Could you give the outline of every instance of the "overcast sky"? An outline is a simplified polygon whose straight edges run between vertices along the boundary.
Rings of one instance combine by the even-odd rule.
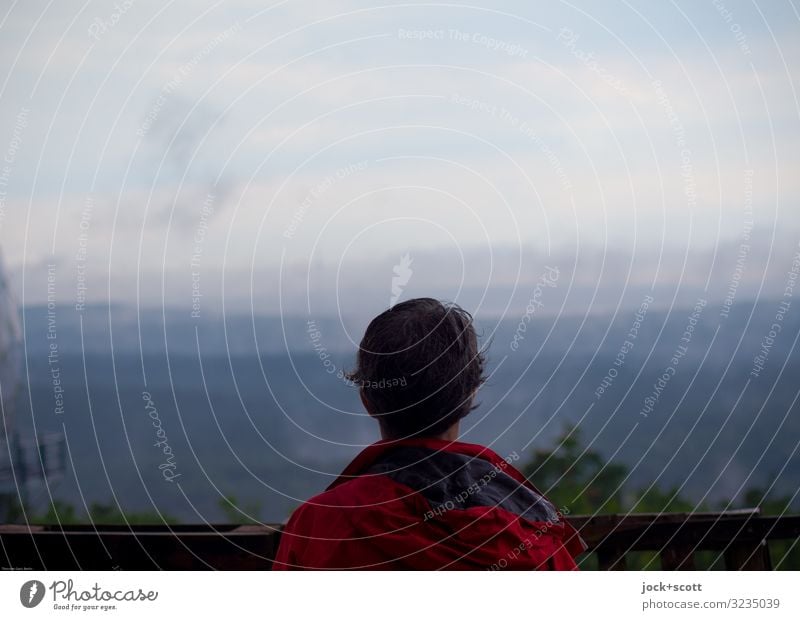
[[[445,266],[457,275],[440,284],[455,299],[461,286],[496,288],[536,280],[546,262],[580,255],[630,257],[614,278],[656,265],[644,255],[670,257],[657,277],[681,281],[692,269],[681,263],[687,256],[714,256],[717,246],[740,243],[751,226],[760,231],[760,259],[748,265],[752,279],[769,267],[781,274],[794,247],[800,230],[800,82],[800,14],[792,2],[482,2],[431,4],[308,1],[268,2],[41,2],[25,0],[0,7],[0,245],[23,303],[39,302],[46,297],[46,264],[57,264],[60,300],[69,305],[77,295],[78,274],[85,274],[88,300],[188,303],[193,284],[207,299],[221,298],[223,281],[243,304],[252,285],[273,302],[280,287],[301,299],[314,272],[327,282],[326,297],[348,289],[363,291],[355,305],[385,306],[395,265],[408,253],[416,278]],[[501,271],[482,268],[465,257],[485,256],[500,255]],[[386,261],[388,272],[373,293],[364,279]],[[728,279],[736,266],[730,262],[714,266]]]

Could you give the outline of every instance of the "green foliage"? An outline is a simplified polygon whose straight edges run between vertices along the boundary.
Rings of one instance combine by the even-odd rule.
[[[752,488],[744,492],[744,503],[752,506],[759,505],[764,515],[777,515],[792,514],[792,497],[788,495],[782,496],[774,496],[764,489]],[[770,554],[774,568],[781,570],[800,570],[800,543],[796,540],[778,540],[769,542]]]
[[[522,466],[522,472],[566,515],[584,515],[620,513],[699,512],[711,510],[706,504],[693,502],[680,495],[678,488],[662,490],[656,484],[644,489],[627,490],[624,483],[629,469],[621,464],[609,461],[590,447],[584,447],[578,427],[566,427],[552,449],[535,450],[530,461]],[[791,514],[792,497],[788,496],[774,497],[758,487],[744,491],[739,502],[722,501],[716,509],[747,508],[760,507],[762,515]],[[796,541],[770,541],[770,549],[773,565],[778,569],[797,570],[800,566],[800,547]],[[656,569],[660,567],[656,551],[628,553],[625,558],[629,569]],[[721,568],[721,553],[702,550],[695,555],[696,568]],[[582,569],[597,568],[596,558],[590,557],[581,562]]]
[[[25,518],[25,513],[23,507],[16,494],[13,495],[10,494],[6,495],[0,495],[0,523],[17,523],[24,522]]]
[[[641,489],[636,491],[632,494],[635,499],[631,505],[627,507],[626,512],[689,512],[693,511],[698,512],[708,510],[707,506],[703,503],[698,504],[680,496],[678,488],[673,488],[664,492],[657,485],[653,485],[646,489]]]
[[[77,524],[87,522],[80,518],[77,514],[74,506],[60,500],[53,500],[47,511],[44,515],[29,515],[30,522],[36,524],[59,524],[66,525]]]
[[[626,508],[622,496],[622,484],[628,470],[622,465],[607,462],[599,453],[583,447],[579,431],[575,426],[565,430],[552,450],[536,450],[531,461],[522,467],[523,474],[530,480],[561,509],[566,508],[570,514],[592,514],[596,512],[614,513],[622,511]]]
[[[128,524],[134,525],[157,524],[163,524],[174,525],[180,521],[167,514],[163,513],[145,511],[141,512],[122,512],[119,507],[109,504],[92,503],[89,508],[90,518],[93,523],[97,523],[109,525]]]
[[[227,523],[238,524],[257,524],[261,523],[260,519],[261,505],[259,502],[251,502],[244,506],[240,506],[239,502],[235,496],[228,495],[221,498],[217,504],[220,509],[225,515]]]
[[[745,491],[743,495],[743,504],[751,506],[760,506],[763,515],[778,515],[791,513],[792,496],[787,495],[778,497],[771,495],[769,491],[759,488],[752,488]]]
[[[68,503],[61,500],[53,500],[44,514],[32,514],[30,510],[23,511],[18,504],[9,516],[17,517],[6,522],[24,522],[26,514],[30,524],[57,524],[66,525],[87,524],[112,525],[177,524],[178,520],[166,514],[146,511],[134,512],[122,512],[118,506],[95,502],[89,505],[88,514],[79,514],[74,505]]]
[[[72,525],[85,524],[122,525],[179,524],[179,520],[167,514],[154,511],[123,511],[116,504],[95,502],[89,505],[88,512],[79,512],[74,505],[57,499],[52,501],[44,513],[33,513],[29,507],[25,510],[15,498],[5,509],[0,522],[9,523],[23,523],[27,521],[33,524],[51,524]],[[229,495],[219,499],[218,506],[225,516],[225,522],[235,524],[260,524],[261,503],[255,501],[242,506],[235,496]]]

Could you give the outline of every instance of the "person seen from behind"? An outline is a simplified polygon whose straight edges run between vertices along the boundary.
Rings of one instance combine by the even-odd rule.
[[[575,557],[585,549],[582,539],[553,504],[510,463],[485,446],[460,442],[461,421],[476,407],[475,397],[484,380],[485,361],[470,314],[458,306],[426,297],[400,303],[371,320],[359,347],[356,369],[348,376],[359,389],[364,409],[378,424],[382,439],[363,450],[325,491],[305,503],[294,512],[283,530],[273,569],[450,570],[576,570]]]

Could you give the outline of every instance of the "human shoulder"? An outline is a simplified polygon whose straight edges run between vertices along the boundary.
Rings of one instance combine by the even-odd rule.
[[[391,502],[393,507],[397,507],[396,502],[403,499],[407,492],[399,488],[389,479],[383,476],[367,476],[356,477],[312,497],[294,511],[286,528],[300,527],[318,530],[330,527],[338,529],[349,523],[356,527],[359,519],[367,513],[378,513],[386,511]]]

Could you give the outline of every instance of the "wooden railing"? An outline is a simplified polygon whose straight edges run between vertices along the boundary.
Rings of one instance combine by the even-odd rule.
[[[712,551],[724,558],[724,568],[728,570],[769,570],[773,568],[768,545],[769,541],[800,539],[800,515],[761,516],[757,508],[717,513],[677,513],[606,515],[587,517],[577,516],[569,519],[598,558],[598,567],[603,570],[625,570],[627,566],[626,557],[628,553],[638,551],[657,552],[661,566],[654,566],[665,570],[694,570],[696,553],[703,551]]]
[[[229,570],[265,570],[270,568],[280,538],[280,526],[192,525],[108,526],[96,525],[54,526],[0,525],[0,569],[65,570],[136,570],[159,569],[184,570],[212,569]],[[664,570],[693,569],[695,554],[700,551],[714,551],[723,555],[726,569],[766,570],[772,568],[767,542],[773,540],[795,540],[800,538],[800,515],[774,517],[760,516],[756,509],[721,513],[683,514],[674,513],[621,515],[577,516],[569,518],[589,546],[589,551],[597,554],[599,567],[606,570],[626,570],[626,554],[635,551],[657,552]]]

